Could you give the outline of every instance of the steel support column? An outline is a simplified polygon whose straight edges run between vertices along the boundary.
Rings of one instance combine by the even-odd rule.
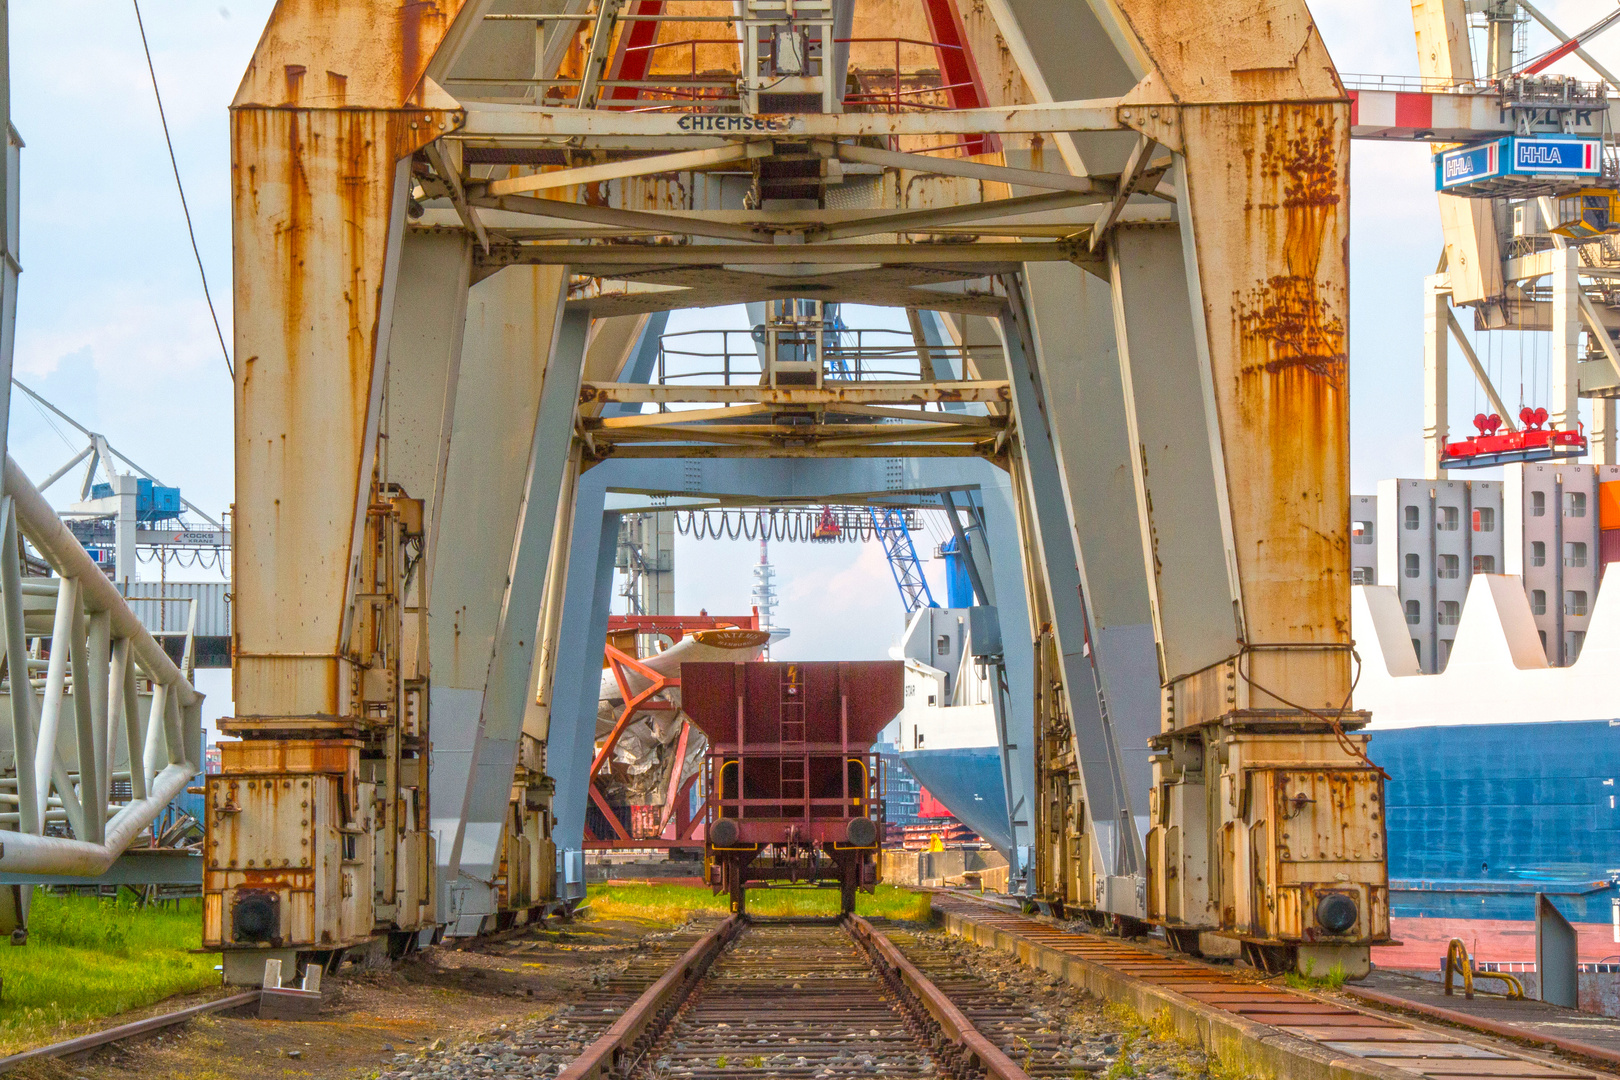
[[[451,869],[466,841],[468,799],[478,750],[480,724],[525,501],[548,364],[556,348],[564,276],[556,270],[521,268],[501,272],[473,286],[468,296],[462,371],[456,392],[437,547],[431,551],[433,590],[429,608],[430,705],[433,739],[430,802],[436,845],[440,921],[451,920],[450,890],[478,893],[476,898],[457,895],[457,911],[464,900],[477,918],[493,910],[494,897],[487,886],[457,881]],[[500,843],[501,820],[474,826],[474,864],[484,862]]]
[[[1207,380],[1203,373],[1179,229],[1124,229],[1116,231],[1110,251],[1115,321],[1132,458],[1138,531],[1159,649],[1160,680],[1167,682],[1230,656],[1237,634],[1227,522],[1218,477],[1218,435],[1211,437]],[[1212,865],[1207,818],[1208,788],[1192,773],[1181,783],[1157,793],[1161,804],[1146,837],[1151,876],[1168,858],[1174,865],[1175,886],[1166,886],[1153,913],[1176,924],[1215,926],[1220,921],[1211,896]],[[1165,856],[1164,831],[1176,830]]]
[[[1183,154],[1177,202],[1199,377],[1181,390],[1202,397],[1221,533],[1216,540],[1227,554],[1228,615],[1162,633],[1167,689],[1156,776],[1168,793],[1184,784],[1207,795],[1201,815],[1189,802],[1180,821],[1167,818],[1150,893],[1168,890],[1176,860],[1207,833],[1214,913],[1223,932],[1244,935],[1252,959],[1264,966],[1341,964],[1352,975],[1367,968],[1369,944],[1389,936],[1381,774],[1365,760],[1362,738],[1343,732],[1366,718],[1349,713],[1351,680],[1349,628],[1349,447],[1347,359],[1349,111],[1342,87],[1302,2],[1270,10],[1263,29],[1240,3],[1192,7],[1130,3],[1132,23],[1157,68],[1133,96],[1132,119]],[[1330,893],[1348,897],[1356,915],[1350,925],[1331,929],[1320,905]],[[1317,845],[1329,858],[1303,865],[1290,856],[1295,835],[1340,838]],[[1215,25],[1252,28],[1240,59],[1206,30]],[[1150,520],[1157,537],[1172,523],[1154,493]],[[1176,851],[1170,824],[1190,826]],[[1138,391],[1147,370],[1132,364]]]
[[[1424,475],[1428,479],[1445,479],[1449,473],[1439,465],[1448,437],[1449,382],[1448,365],[1450,334],[1451,300],[1449,275],[1439,274],[1426,277],[1424,287]]]
[[[288,0],[273,11],[231,110],[235,385],[235,513],[233,535],[234,717],[221,722],[224,732],[247,736],[210,783],[210,833],[217,834],[222,813],[252,846],[238,849],[251,863],[205,886],[205,939],[213,947],[344,948],[396,928],[372,882],[376,825],[370,804],[379,782],[388,796],[406,724],[400,665],[401,595],[407,548],[421,527],[389,488],[380,451],[389,336],[406,218],[411,155],[462,123],[465,113],[426,76],[463,4],[446,0],[430,8],[400,0],[365,0],[343,5]],[[255,979],[249,952],[228,949],[226,979]],[[302,799],[305,834],[281,824],[286,799]],[[386,777],[371,763],[387,760]]]
[[[1077,548],[1089,640],[1107,714],[1114,731],[1132,814],[1144,816],[1151,782],[1147,741],[1159,731],[1158,664],[1141,533],[1119,526],[1136,515],[1132,444],[1127,419],[1109,283],[1075,267],[1032,263],[1023,269],[1036,353],[1068,518]]]
[[[1140,544],[1159,644],[1161,676],[1165,682],[1229,656],[1237,636],[1226,514],[1219,477],[1219,432],[1211,433],[1208,381],[1201,369],[1192,302],[1188,290],[1179,228],[1138,229],[1126,227],[1116,230],[1110,249],[1115,326],[1131,456]]]
[[[1120,766],[1120,755],[1115,734],[1101,699],[1095,670],[1086,647],[1087,633],[1079,565],[1049,424],[1050,411],[1032,354],[1034,350],[1026,311],[1016,310],[1000,321],[1019,437],[1019,476],[1026,494],[1026,560],[1034,556],[1038,570],[1031,586],[1044,589],[1047,625],[1038,629],[1051,636],[1057,667],[1042,672],[1061,696],[1082,784],[1093,881],[1081,882],[1096,906],[1134,917],[1143,914],[1132,884],[1115,891],[1109,881],[1141,870],[1141,851]],[[1048,692],[1046,686],[1036,685],[1037,696]]]
[[[232,108],[235,315],[236,393],[236,501],[233,598],[238,640],[235,701],[239,719],[348,715],[347,690],[356,677],[343,653],[372,478],[384,380],[376,377],[378,357],[385,356],[397,267],[404,222],[407,173],[400,161],[462,120],[460,109],[420,75],[444,31],[445,19],[423,20],[408,52],[377,68],[334,69],[314,43],[372,39],[377,22],[392,22],[401,4],[376,0],[348,7],[338,26],[316,4],[287,4],[277,9]],[[337,78],[345,87],[335,101],[323,84]]]
[[[1011,778],[1006,794],[1015,840],[1025,872],[1033,873],[1028,863],[1035,843],[1034,824],[1038,788],[1035,735],[1033,634],[1024,589],[1026,552],[1021,543],[1011,479],[1005,471],[980,466],[978,501],[984,524],[984,556],[990,567],[989,588],[994,598],[1002,633],[1003,661],[1008,685],[1006,725],[1007,737],[1001,749],[1005,774]],[[933,473],[946,463],[919,463],[920,471]]]
[[[1582,358],[1580,346],[1582,330],[1580,307],[1581,296],[1579,246],[1563,242],[1547,253],[1552,262],[1552,272],[1550,276],[1552,333],[1548,365],[1550,377],[1550,396],[1547,403],[1549,427],[1559,429],[1573,429],[1579,424],[1577,366]]]
[[[1592,464],[1611,465],[1619,463],[1616,457],[1616,399],[1609,397],[1591,399],[1592,419],[1590,440]]]
[[[509,513],[510,531],[500,530],[494,521],[475,514],[457,520],[458,527],[480,535],[461,546],[451,544],[448,528],[440,552],[440,571],[454,560],[457,574],[478,576],[485,589],[496,584],[496,604],[487,593],[464,598],[459,609],[436,588],[434,609],[474,622],[489,636],[457,635],[446,643],[442,623],[431,640],[436,654],[443,645],[459,665],[460,682],[479,679],[474,644],[487,640],[480,690],[451,688],[435,664],[434,701],[455,699],[459,735],[471,734],[465,743],[465,787],[455,793],[453,772],[434,779],[434,786],[449,802],[434,801],[447,905],[440,914],[460,932],[476,932],[498,902],[496,879],[525,713],[534,693],[534,655],[559,507],[572,498],[571,485],[579,464],[572,424],[588,327],[585,313],[561,315],[562,273],[520,274],[505,285],[507,308],[482,328],[501,344],[488,359],[489,412],[470,411],[468,455],[452,442],[450,496],[456,494],[458,468],[464,485],[490,491],[490,470],[499,467],[522,476],[517,489],[495,487]],[[490,423],[509,407],[529,415],[526,452],[498,463],[479,453],[473,427],[486,428],[508,443],[523,427]],[[527,362],[538,385],[523,393],[512,384],[511,374]],[[489,537],[510,536],[504,559],[486,546]],[[463,433],[459,400],[457,438]],[[470,693],[478,694],[475,714]]]
[[[582,852],[587,793],[594,750],[600,689],[601,645],[607,635],[620,515],[604,511],[607,478],[612,466],[598,466],[584,474],[577,490],[562,622],[572,630],[559,643],[547,726],[546,765],[555,785],[553,838],[565,861],[571,853]]]

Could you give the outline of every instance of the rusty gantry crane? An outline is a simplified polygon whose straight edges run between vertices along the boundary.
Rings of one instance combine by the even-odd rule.
[[[1239,950],[1265,965],[1342,962],[1353,975],[1388,929],[1380,773],[1364,759],[1350,700],[1347,353],[1348,99],[1303,0],[991,0],[279,0],[232,107],[236,354],[235,707],[221,775],[209,778],[206,937],[234,980],[257,980],[264,957],[326,957],[513,925],[568,897],[594,713],[578,688],[605,620],[617,511],[664,497],[835,499],[845,505],[975,484],[1008,508],[993,560],[1004,611],[1028,610],[1003,630],[1026,711],[1011,726],[1029,794],[1019,822],[1040,899],[1132,929],[1160,923],[1183,948]],[[720,385],[650,384],[629,358],[649,312],[795,298],[897,306],[941,320],[972,362],[912,379],[855,379],[763,354],[760,378]]]

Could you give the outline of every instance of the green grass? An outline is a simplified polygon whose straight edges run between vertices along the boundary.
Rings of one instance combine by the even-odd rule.
[[[220,985],[219,955],[190,953],[201,945],[201,902],[195,899],[140,910],[130,899],[115,903],[90,897],[58,897],[36,891],[29,917],[29,943],[16,947],[0,939],[0,1055],[70,1036],[87,1021],[150,1004],[170,996]]]
[[[1317,990],[1323,989],[1336,990],[1341,989],[1348,976],[1342,964],[1336,963],[1331,966],[1325,976],[1316,976],[1313,964],[1308,961],[1305,974],[1290,972],[1285,976],[1285,984],[1294,989]]]
[[[591,914],[597,918],[650,920],[665,923],[678,923],[697,912],[727,913],[730,899],[701,886],[650,884],[610,884],[589,886],[588,893]],[[832,916],[838,913],[839,895],[836,889],[795,888],[791,889],[750,889],[747,900],[749,913],[764,916]],[[875,895],[858,894],[856,909],[858,915],[912,921],[929,921],[930,901],[928,895],[889,885],[878,885]]]

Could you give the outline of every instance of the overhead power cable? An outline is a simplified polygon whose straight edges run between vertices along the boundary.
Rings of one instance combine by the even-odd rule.
[[[132,0],[166,144],[191,245],[199,272],[204,293],[227,370],[234,383],[234,369],[209,288],[182,182],[150,51],[139,7],[138,0]]]

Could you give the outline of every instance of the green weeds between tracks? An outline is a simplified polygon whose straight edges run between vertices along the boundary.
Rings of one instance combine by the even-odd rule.
[[[1104,1080],[1126,1080],[1143,1075],[1132,1055],[1138,1050],[1143,1040],[1151,1039],[1163,1044],[1178,1043],[1187,1050],[1203,1050],[1198,1040],[1180,1035],[1169,1009],[1163,1009],[1145,1018],[1135,1009],[1121,1002],[1109,1002],[1102,1008],[1106,1021],[1120,1030],[1121,1038],[1117,1058],[1104,1075]],[[1240,1064],[1224,1062],[1212,1053],[1206,1053],[1201,1065],[1196,1061],[1180,1061],[1172,1066],[1175,1075],[1186,1080],[1255,1080],[1255,1076]],[[1077,1074],[1073,1080],[1085,1080]]]
[[[150,1004],[172,995],[219,986],[218,955],[191,953],[201,945],[201,909],[199,899],[141,909],[128,900],[117,902],[89,897],[62,897],[36,892],[30,913],[28,945],[15,948],[0,939],[0,1055],[76,1034],[82,1022]]]
[[[588,900],[591,913],[596,918],[649,920],[664,923],[679,923],[694,912],[728,912],[729,897],[714,894],[705,886],[626,883],[590,886]],[[761,916],[829,916],[837,914],[839,895],[836,889],[802,889],[750,890],[748,898],[748,911]],[[858,894],[856,911],[859,915],[911,921],[929,921],[931,904],[928,895],[893,886],[879,884],[875,895]]]
[[[1316,976],[1313,963],[1307,961],[1305,974],[1290,972],[1285,976],[1285,984],[1294,989],[1317,990],[1323,989],[1334,990],[1341,989],[1348,975],[1342,964],[1336,963],[1331,966],[1325,976]]]

